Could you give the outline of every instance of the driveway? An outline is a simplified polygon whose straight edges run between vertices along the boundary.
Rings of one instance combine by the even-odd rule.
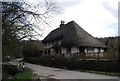
[[[89,81],[87,80],[91,81],[95,81],[93,80],[98,81],[102,80],[103,81],[103,80],[106,81],[118,81],[118,77],[112,76],[103,75],[90,73],[84,72],[74,71],[62,69],[49,67],[37,65],[28,63],[25,63],[25,67],[26,66],[32,69],[33,71],[34,69],[34,73],[35,72],[41,76],[48,76],[55,79],[64,79],[65,81],[69,79],[71,81],[73,81],[79,79],[83,79],[80,81]]]

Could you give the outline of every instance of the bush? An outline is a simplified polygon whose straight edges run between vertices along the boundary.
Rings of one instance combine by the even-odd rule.
[[[19,71],[17,67],[14,65],[2,64],[2,74],[3,74],[2,78],[3,80],[8,78],[8,77],[16,75]]]
[[[27,60],[27,62],[34,63],[34,64],[38,64],[38,63],[45,66],[50,66],[58,68],[65,68],[71,70],[92,70],[96,71],[111,72],[120,72],[119,67],[120,69],[120,63],[112,61],[86,61],[74,60],[60,59],[50,59],[49,57],[45,58],[46,57],[39,59],[35,58],[37,59],[31,59]]]
[[[12,75],[13,76],[19,72],[18,68],[16,66],[12,65],[2,65],[2,72],[8,74]]]

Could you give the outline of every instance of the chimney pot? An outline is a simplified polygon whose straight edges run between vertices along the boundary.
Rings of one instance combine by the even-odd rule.
[[[60,27],[64,26],[65,21],[62,20],[60,26]]]

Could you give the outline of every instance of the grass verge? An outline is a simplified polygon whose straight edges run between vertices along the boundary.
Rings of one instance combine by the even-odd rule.
[[[24,68],[26,69],[22,71],[22,72],[15,75],[15,79],[31,79],[32,74],[32,70],[29,68]]]
[[[80,70],[78,71],[85,72],[92,73],[105,75],[114,76],[120,76],[120,73],[112,72],[105,72],[97,71],[85,70]]]

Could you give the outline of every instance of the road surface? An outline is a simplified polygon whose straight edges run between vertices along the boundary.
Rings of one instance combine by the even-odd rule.
[[[102,80],[107,81],[120,81],[117,79],[119,78],[115,76],[111,76],[96,74],[83,72],[75,71],[68,70],[56,68],[49,67],[37,65],[28,63],[25,63],[25,67],[26,66],[34,70],[34,72],[35,72],[41,76],[48,76],[55,79],[64,79],[66,81],[69,79],[69,81],[76,81],[78,78],[78,80],[81,79],[83,79],[79,81],[95,81],[93,80],[98,81],[102,81],[100,80],[104,81]]]

